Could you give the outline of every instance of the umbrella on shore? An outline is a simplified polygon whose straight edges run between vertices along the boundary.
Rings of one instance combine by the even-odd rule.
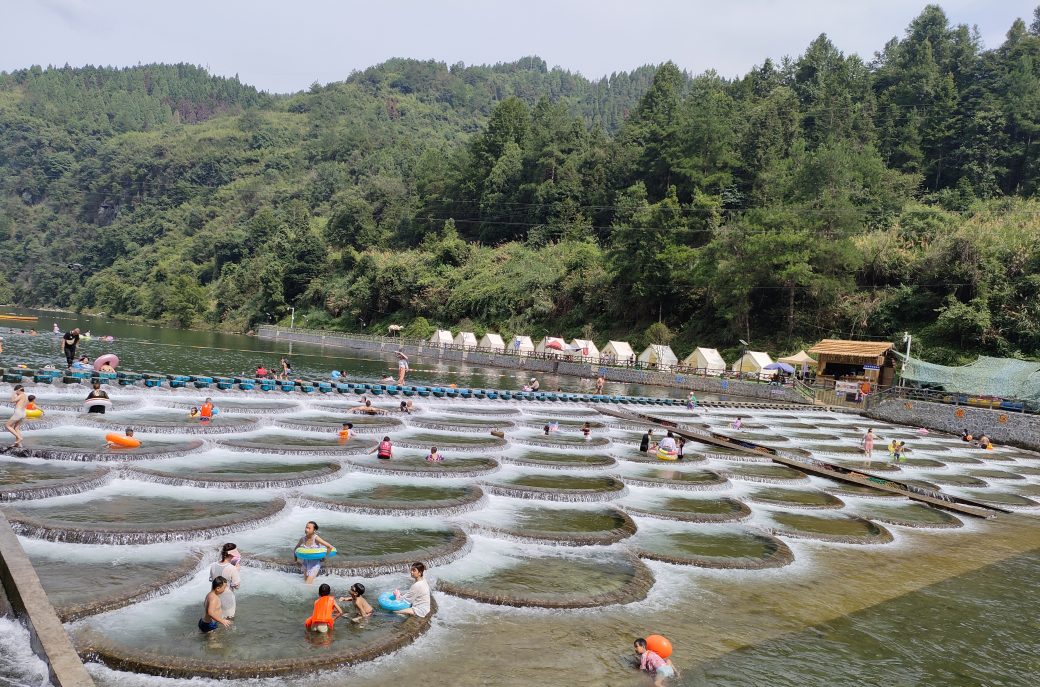
[[[790,373],[794,373],[794,368],[790,365],[786,363],[779,362],[775,362],[767,365],[762,368],[768,370],[773,370],[778,369]]]

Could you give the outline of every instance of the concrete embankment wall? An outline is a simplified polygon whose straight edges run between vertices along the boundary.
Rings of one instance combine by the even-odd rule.
[[[606,381],[667,387],[697,392],[757,398],[767,402],[784,402],[806,404],[811,403],[791,387],[779,387],[749,382],[647,370],[606,367],[559,360],[546,360],[505,353],[491,354],[486,352],[446,349],[435,346],[400,345],[391,341],[376,341],[351,337],[340,333],[328,334],[317,332],[295,331],[289,332],[271,327],[261,327],[257,335],[262,339],[311,344],[325,347],[386,353],[401,352],[413,359],[420,358],[482,366],[521,370],[590,378],[596,378],[604,371]]]
[[[997,445],[1010,445],[1040,452],[1040,417],[1031,414],[1013,413],[1003,413],[992,410],[912,400],[894,399],[885,401],[861,414],[869,417],[894,423],[915,426],[959,435],[966,428],[972,435],[977,437],[984,433]],[[963,417],[958,417],[957,412],[962,411]]]
[[[24,621],[29,629],[33,651],[48,664],[51,683],[60,687],[94,687],[94,683],[82,662],[43,588],[35,571],[5,516],[0,511],[0,579],[9,600],[17,616]]]

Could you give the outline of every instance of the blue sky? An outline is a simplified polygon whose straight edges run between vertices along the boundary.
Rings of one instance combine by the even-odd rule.
[[[741,75],[767,57],[797,56],[819,33],[827,33],[841,50],[868,58],[890,38],[898,36],[927,3],[919,0],[875,0],[866,3],[841,0],[615,1],[526,0],[522,3],[465,0],[368,2],[301,0],[291,2],[226,0],[162,2],[115,0],[7,0],[0,16],[0,69],[9,71],[34,64],[123,66],[160,61],[208,65],[214,74],[239,75],[242,81],[275,93],[305,89],[310,83],[335,81],[394,56],[471,63],[507,62],[529,54],[592,78],[670,59],[696,74],[713,68],[725,76]],[[940,3],[954,22],[978,25],[987,47],[998,46],[1016,16],[1029,22],[1039,0],[950,0]]]

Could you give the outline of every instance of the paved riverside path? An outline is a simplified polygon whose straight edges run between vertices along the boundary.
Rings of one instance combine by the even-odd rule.
[[[60,687],[94,687],[94,682],[85,668],[66,631],[59,619],[30,561],[2,511],[0,511],[0,578],[9,599],[17,615],[27,621],[33,650],[48,664],[51,682]]]

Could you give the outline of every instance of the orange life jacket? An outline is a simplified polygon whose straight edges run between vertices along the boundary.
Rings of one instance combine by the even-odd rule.
[[[201,416],[208,418],[212,417],[213,404],[209,403],[204,403],[201,407]]]
[[[37,410],[36,406],[34,402],[28,402],[26,406],[26,410]]]
[[[308,628],[317,623],[324,623],[328,625],[330,629],[333,627],[332,613],[335,605],[335,597],[331,595],[320,597],[314,604],[314,611],[311,617],[305,621],[305,626]]]

